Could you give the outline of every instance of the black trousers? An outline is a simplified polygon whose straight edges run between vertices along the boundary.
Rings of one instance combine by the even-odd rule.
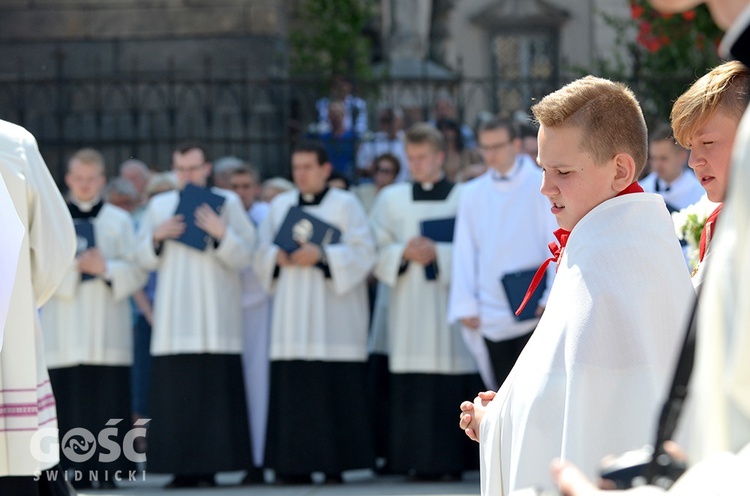
[[[492,341],[486,338],[485,341],[488,351],[498,386],[502,385],[510,372],[523,349],[533,333],[533,331],[529,333],[512,339],[499,341]]]

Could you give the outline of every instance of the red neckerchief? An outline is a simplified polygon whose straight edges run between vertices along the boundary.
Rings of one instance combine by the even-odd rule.
[[[549,264],[554,261],[559,265],[571,231],[560,228],[553,233],[558,240],[559,244],[554,242],[548,244],[552,256],[543,262],[535,274],[527,291],[524,298],[519,307],[516,311],[514,315],[519,316],[533,294],[541,280]],[[626,194],[644,192],[643,188],[636,182],[634,182],[616,196],[621,196]]]
[[[723,206],[722,202],[708,217],[701,233],[699,245],[699,261],[703,261],[709,244],[715,235],[715,225]]]

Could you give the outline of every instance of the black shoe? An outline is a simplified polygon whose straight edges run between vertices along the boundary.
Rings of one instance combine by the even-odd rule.
[[[199,488],[216,487],[216,485],[213,474],[193,475],[189,475],[177,474],[169,484],[164,487],[167,489],[190,488]]]
[[[292,474],[281,475],[277,474],[275,479],[277,484],[288,485],[309,485],[313,483],[311,475],[301,475],[297,474],[291,475]]]
[[[341,473],[336,473],[338,474],[326,474],[325,484],[343,484],[343,479]]]
[[[265,483],[264,472],[262,467],[251,467],[246,474],[240,483],[242,485],[256,485]]]

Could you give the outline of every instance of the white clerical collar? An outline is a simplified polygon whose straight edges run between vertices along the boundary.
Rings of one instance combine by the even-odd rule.
[[[301,194],[302,198],[305,202],[310,203],[314,201],[316,194],[306,193]]]
[[[494,181],[505,182],[510,181],[516,176],[519,171],[521,167],[521,160],[519,155],[514,162],[512,166],[507,172],[503,173],[493,168],[489,168],[489,170],[491,177]]]
[[[730,50],[743,32],[747,29],[750,24],[750,3],[735,20],[726,32],[719,46],[719,52],[722,58],[730,58],[731,56]]]
[[[420,184],[421,188],[425,191],[432,191],[435,185],[444,179],[444,175],[441,175],[436,182],[421,182]]]
[[[101,201],[101,198],[98,194],[93,200],[86,202],[81,201],[71,195],[70,198],[70,202],[77,207],[80,211],[85,213],[90,212],[93,208],[95,206]]]

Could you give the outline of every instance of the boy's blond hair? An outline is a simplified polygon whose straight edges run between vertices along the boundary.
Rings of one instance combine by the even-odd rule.
[[[427,123],[416,123],[407,130],[405,134],[405,144],[429,144],[437,151],[442,151],[444,148],[444,139],[442,133],[435,127]]]
[[[75,152],[68,162],[68,172],[70,171],[70,167],[74,160],[78,161],[85,164],[96,165],[103,176],[105,173],[105,160],[103,155],[99,151],[92,148],[83,148]]]
[[[676,100],[671,112],[671,120],[674,136],[680,145],[686,148],[690,148],[689,140],[692,135],[714,112],[720,110],[726,115],[735,119],[739,122],[748,104],[748,85],[750,81],[750,72],[746,66],[736,60],[719,65],[700,78]]]
[[[619,153],[627,153],[633,158],[636,166],[635,177],[639,176],[646,164],[648,152],[648,136],[646,124],[640,105],[631,90],[623,84],[592,76],[587,76],[570,83],[545,97],[531,109],[537,121],[542,125],[550,128],[566,126],[581,128],[583,138],[578,148],[591,154],[596,165],[602,165]]]

